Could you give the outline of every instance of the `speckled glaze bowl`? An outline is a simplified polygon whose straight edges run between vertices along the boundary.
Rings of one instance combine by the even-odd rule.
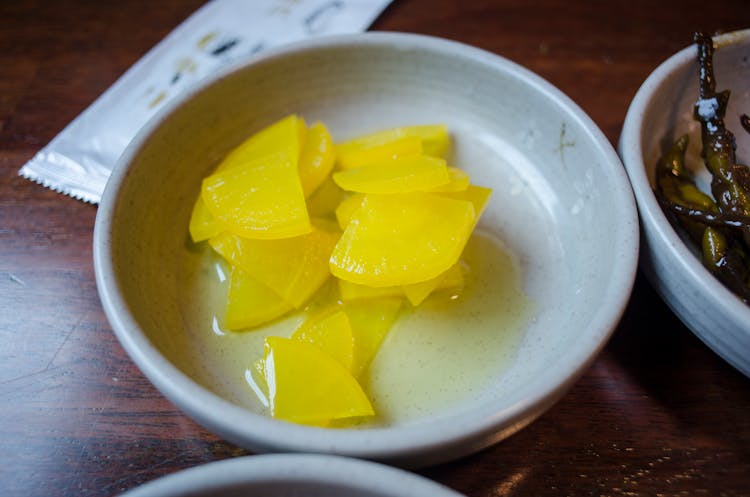
[[[315,40],[265,53],[205,81],[158,114],[131,143],[110,180],[100,206],[95,229],[95,268],[102,304],[118,338],[137,365],[162,393],[204,427],[239,445],[255,451],[302,451],[362,457],[408,466],[422,466],[450,460],[487,447],[526,426],[556,402],[592,362],[616,326],[629,297],[634,278],[638,247],[638,223],[631,190],[618,156],[595,124],[566,96],[533,73],[501,57],[462,44],[423,36],[387,32]],[[498,366],[459,403],[408,421],[372,428],[334,430],[294,425],[261,415],[261,406],[232,400],[199,370],[202,352],[186,345],[186,307],[202,304],[182,301],[183,261],[195,250],[187,240],[188,219],[202,179],[226,152],[254,131],[292,112],[326,123],[337,141],[384,127],[434,122],[446,123],[455,140],[452,161],[470,173],[473,182],[493,188],[493,197],[477,228],[501,240],[518,258],[523,290],[533,304],[518,344],[498,359]]]
[[[180,497],[188,495],[192,497],[227,497],[240,495],[270,497],[289,497],[294,496],[317,497],[462,497],[457,492],[414,474],[394,468],[371,462],[335,456],[303,454],[273,454],[271,455],[249,456],[216,462],[185,470],[163,477],[126,492],[122,497]]]
[[[642,267],[654,287],[679,318],[708,346],[745,375],[750,376],[750,308],[728,290],[702,265],[697,247],[680,231],[674,229],[661,209],[653,192],[655,181],[654,171],[657,160],[678,137],[687,133],[691,142],[686,157],[699,185],[706,192],[710,191],[710,175],[700,159],[700,124],[692,118],[693,107],[698,97],[698,68],[696,47],[691,45],[666,60],[648,77],[637,93],[629,109],[620,138],[619,149],[635,192],[641,219],[643,236]],[[741,130],[738,115],[750,112],[750,29],[716,36],[714,64],[718,90],[732,89],[725,122],[736,138],[738,160],[750,162],[750,135]]]

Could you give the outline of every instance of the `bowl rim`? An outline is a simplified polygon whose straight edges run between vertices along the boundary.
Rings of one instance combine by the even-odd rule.
[[[96,220],[94,234],[94,263],[97,286],[105,313],[117,337],[134,362],[164,395],[206,428],[243,447],[266,451],[293,451],[330,453],[390,461],[411,466],[424,466],[456,458],[481,449],[517,431],[547,410],[564,394],[592,363],[615,329],[627,305],[636,275],[639,239],[637,212],[632,191],[619,157],[609,141],[589,116],[571,99],[547,81],[520,65],[494,53],[458,42],[424,35],[392,32],[368,32],[359,34],[327,36],[290,44],[244,59],[196,85],[167,104],[142,128],[120,158],[103,194]],[[441,417],[426,423],[413,423],[381,428],[330,430],[297,425],[267,418],[230,403],[199,385],[170,363],[149,341],[138,325],[119,291],[111,258],[112,215],[128,172],[128,166],[150,135],[188,100],[237,71],[247,70],[250,66],[295,54],[338,48],[361,48],[374,46],[400,50],[422,50],[463,58],[515,77],[564,110],[571,121],[576,122],[604,160],[603,164],[614,187],[608,194],[610,201],[620,206],[623,222],[610,234],[617,239],[619,270],[613,272],[601,300],[612,304],[595,310],[580,346],[562,356],[554,379],[545,376],[532,380],[529,384],[531,394],[504,409],[469,414],[460,419]]]
[[[677,264],[682,274],[700,291],[702,298],[707,299],[715,309],[731,319],[735,324],[748,323],[743,332],[750,335],[750,308],[711,274],[685,243],[662,210],[657,201],[647,173],[651,168],[644,163],[644,152],[641,140],[641,131],[651,96],[672,74],[694,63],[696,55],[694,43],[682,49],[665,60],[651,73],[639,88],[627,112],[620,138],[618,147],[634,191],[642,224],[654,227],[660,243],[659,250],[664,252],[671,260]],[[714,43],[717,48],[738,43],[750,44],[750,28],[714,36]],[[696,329],[696,325],[683,321],[698,337],[705,341],[701,331]],[[722,336],[713,335],[713,339],[723,343]],[[662,296],[669,306],[674,305]],[[655,287],[661,293],[660,284]],[[733,361],[726,359],[736,367]]]
[[[339,456],[312,454],[270,454],[237,457],[208,463],[179,471],[153,480],[124,492],[121,497],[175,497],[184,495],[188,492],[192,495],[211,495],[215,492],[246,486],[276,484],[288,485],[290,490],[307,485],[341,485],[341,490],[365,492],[369,495],[374,491],[390,497],[463,497],[459,493],[441,484],[416,474],[378,463]]]

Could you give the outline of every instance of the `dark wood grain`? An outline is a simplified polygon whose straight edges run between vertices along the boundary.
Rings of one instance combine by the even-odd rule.
[[[16,176],[20,167],[152,46],[204,2],[193,0],[95,2],[90,0],[0,2],[0,442],[0,496],[109,496],[173,471],[247,453],[209,433],[180,413],[151,386],[121,348],[105,319],[96,292],[91,256],[92,232],[96,209]],[[711,352],[676,319],[641,276],[622,321],[602,355],[562,401],[529,427],[490,449],[458,461],[419,471],[471,497],[587,495],[733,496],[750,495],[750,382]],[[372,29],[424,33],[466,42],[507,57],[540,74],[573,98],[615,144],[629,103],[642,81],[666,57],[689,43],[693,30],[726,31],[750,26],[750,8],[746,1],[652,1],[396,0],[376,22]]]

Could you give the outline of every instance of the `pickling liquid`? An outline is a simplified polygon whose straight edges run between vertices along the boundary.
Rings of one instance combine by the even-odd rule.
[[[432,415],[469,399],[488,387],[514,358],[533,307],[523,292],[519,263],[498,240],[483,232],[475,232],[469,241],[462,257],[469,267],[464,289],[457,295],[444,291],[432,295],[415,309],[406,302],[361,381],[377,414],[374,418],[353,421],[352,425],[380,426],[406,422]],[[236,332],[222,329],[220,322],[226,296],[228,270],[218,257],[207,248],[190,254],[185,265],[182,305],[187,333],[181,347],[181,365],[195,380],[225,399],[254,411],[268,413],[267,401],[253,380],[252,369],[254,362],[263,355],[263,343],[266,335],[290,336],[307,316],[303,311],[251,331]],[[334,292],[336,285],[332,282],[321,291]]]

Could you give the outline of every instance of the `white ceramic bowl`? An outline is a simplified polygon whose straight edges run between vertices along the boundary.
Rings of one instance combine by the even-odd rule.
[[[187,495],[194,497],[227,497],[241,495],[271,497],[303,496],[308,497],[462,497],[459,493],[417,475],[398,469],[371,462],[335,456],[299,454],[273,454],[258,456],[248,456],[210,463],[163,477],[126,492],[122,497],[181,497]]]
[[[95,269],[102,303],[113,328],[127,352],[162,393],[202,425],[237,444],[255,451],[300,451],[348,455],[412,466],[434,464],[477,451],[521,429],[554,404],[588,367],[613,331],[629,298],[637,263],[638,225],[632,193],[618,156],[598,128],[571,100],[530,71],[493,54],[455,42],[408,34],[373,33],[309,41],[262,55],[212,78],[157,115],[130,145],[109,182],[98,212],[95,233]],[[227,151],[255,130],[291,112],[326,123],[337,140],[383,127],[420,123],[446,122],[455,140],[453,161],[470,173],[473,182],[494,188],[494,194],[478,228],[502,240],[519,258],[523,289],[535,305],[519,343],[497,358],[497,365],[456,405],[407,421],[376,428],[331,430],[294,425],[265,417],[247,388],[234,398],[223,390],[223,378],[204,374],[205,351],[190,347],[185,336],[196,331],[185,317],[185,308],[203,304],[183,301],[184,261],[194,250],[186,240],[188,220],[201,180]],[[211,333],[209,322],[199,333]]]
[[[687,156],[690,168],[696,172],[697,181],[707,193],[710,176],[700,158],[700,125],[691,115],[698,96],[698,67],[694,45],[675,54],[659,66],[642,85],[629,108],[620,138],[619,149],[634,190],[641,218],[643,238],[642,267],[654,287],[674,312],[700,339],[737,369],[750,377],[750,308],[715,279],[700,262],[697,248],[673,228],[658,204],[653,192],[655,164],[668,146],[684,133],[689,134],[690,144]],[[730,88],[732,92],[725,122],[736,138],[738,159],[750,162],[750,136],[740,128],[739,115],[750,112],[750,29],[715,37],[714,66],[718,90]]]

